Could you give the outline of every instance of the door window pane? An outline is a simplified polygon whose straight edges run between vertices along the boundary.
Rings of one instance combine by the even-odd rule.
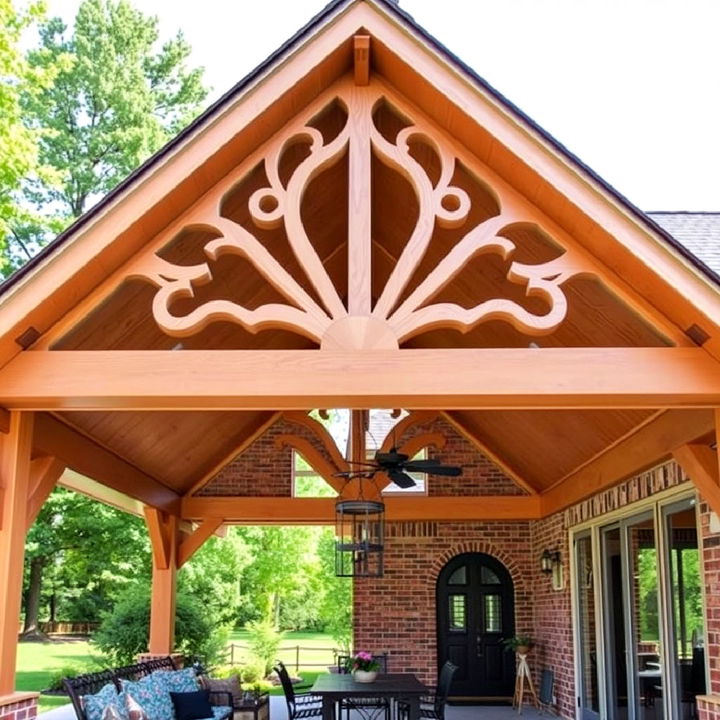
[[[448,580],[448,585],[465,585],[467,581],[467,572],[465,566],[461,566],[453,572]]]
[[[481,567],[481,584],[500,584],[500,581],[498,577],[492,570],[485,566]]]
[[[449,601],[448,605],[449,611],[449,631],[466,631],[466,597],[463,595],[456,594],[449,596]]]
[[[500,595],[488,594],[485,597],[485,632],[492,633],[498,633],[502,632],[502,622],[501,599]]]

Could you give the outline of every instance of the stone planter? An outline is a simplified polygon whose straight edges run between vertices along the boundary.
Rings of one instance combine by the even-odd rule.
[[[361,683],[370,683],[374,682],[377,676],[377,671],[366,671],[357,669],[353,671],[353,677],[356,682]]]

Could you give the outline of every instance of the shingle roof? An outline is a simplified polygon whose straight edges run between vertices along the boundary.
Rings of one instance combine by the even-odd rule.
[[[689,212],[685,211],[669,212],[647,212],[648,216],[669,233],[716,274],[720,276],[720,212]]]

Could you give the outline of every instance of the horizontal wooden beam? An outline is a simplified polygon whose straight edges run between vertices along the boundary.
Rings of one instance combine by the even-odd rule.
[[[36,416],[33,442],[35,451],[54,456],[79,473],[95,480],[119,492],[141,501],[145,504],[176,514],[179,508],[179,495],[152,477],[51,415],[44,413],[40,413]]]
[[[188,520],[201,521],[205,519],[222,517],[225,523],[251,525],[299,524],[312,525],[326,525],[334,523],[335,498],[315,498],[261,497],[220,497],[184,498],[182,502],[182,517]],[[521,496],[423,497],[385,497],[386,521],[476,520],[516,520],[536,519],[540,517],[540,502],[538,497]]]
[[[325,350],[259,351],[28,351],[20,354],[0,371],[0,405],[12,409],[275,409],[280,410],[319,407],[487,408],[720,407],[720,364],[700,348],[658,348],[445,349],[362,351]]]
[[[543,516],[550,515],[638,473],[670,458],[676,449],[714,432],[714,414],[712,410],[697,409],[693,410],[673,410],[662,413],[565,478],[541,495]]]

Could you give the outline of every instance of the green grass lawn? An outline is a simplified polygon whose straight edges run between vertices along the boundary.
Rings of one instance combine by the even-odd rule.
[[[48,687],[53,676],[65,668],[91,672],[104,666],[101,658],[86,641],[69,641],[71,642],[23,643],[18,644],[16,683],[17,690],[40,691]],[[330,649],[335,645],[329,636],[319,633],[294,632],[285,634],[278,657],[285,662],[291,675],[300,675],[303,685],[313,683],[318,674],[326,671],[326,666],[332,663],[333,655]],[[40,695],[39,708],[40,713],[68,703],[67,696],[52,696]],[[234,631],[229,639],[230,643],[247,645],[247,633],[243,631]],[[296,672],[296,646],[300,646],[300,669]],[[244,653],[235,648],[236,664],[240,664]],[[281,687],[275,687],[271,694],[282,694]]]

